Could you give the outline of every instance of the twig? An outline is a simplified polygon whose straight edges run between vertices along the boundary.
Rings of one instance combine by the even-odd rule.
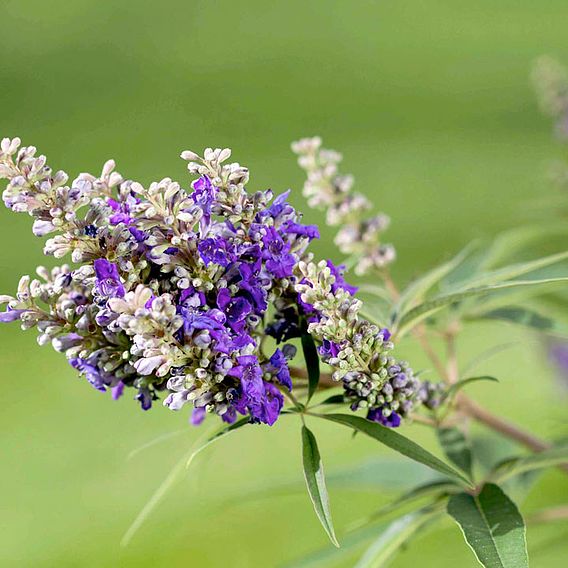
[[[535,513],[531,515],[527,518],[527,523],[530,524],[546,523],[549,522],[568,520],[568,505],[561,505],[563,506],[554,507],[542,510]]]

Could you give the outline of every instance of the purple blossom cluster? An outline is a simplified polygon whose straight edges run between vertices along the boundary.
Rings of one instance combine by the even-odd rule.
[[[51,343],[88,382],[99,391],[109,391],[118,400],[129,387],[145,411],[163,394],[163,404],[174,411],[190,404],[193,424],[199,424],[209,412],[232,424],[240,414],[254,422],[272,425],[278,418],[293,384],[288,364],[296,349],[289,341],[309,332],[319,344],[321,358],[337,369],[352,409],[361,408],[369,385],[376,399],[369,417],[392,427],[411,411],[408,403],[397,415],[401,397],[389,395],[386,380],[402,382],[402,371],[394,378],[381,370],[362,391],[351,373],[342,371],[358,341],[369,347],[367,332],[388,343],[388,330],[377,330],[365,321],[354,328],[361,333],[332,340],[317,327],[330,325],[329,307],[336,301],[335,317],[341,317],[345,297],[351,298],[357,289],[344,282],[343,270],[328,262],[322,265],[330,278],[328,306],[311,300],[304,288],[318,290],[313,278],[301,269],[313,260],[307,246],[319,236],[317,226],[301,224],[301,216],[288,202],[289,191],[274,198],[271,190],[247,193],[248,170],[237,163],[227,163],[231,150],[206,148],[203,157],[189,151],[181,153],[195,179],[187,191],[169,177],[145,187],[116,173],[113,160],[106,163],[99,177],[83,173],[69,184],[65,172],[53,172],[33,147],[20,147],[20,140],[3,139],[0,151],[0,177],[9,180],[2,199],[15,212],[26,212],[34,218],[33,231],[38,236],[50,235],[43,252],[58,258],[70,254],[75,267],[38,268],[38,278],[22,277],[16,296],[0,296],[7,309],[0,316],[2,322],[19,320],[24,329],[37,327],[39,344]],[[421,384],[410,377],[398,390],[414,400]],[[397,363],[376,350],[377,369]],[[278,344],[266,351],[272,335]],[[349,325],[348,315],[336,325]]]

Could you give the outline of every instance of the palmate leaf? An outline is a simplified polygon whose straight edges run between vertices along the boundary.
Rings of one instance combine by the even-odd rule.
[[[322,418],[354,429],[355,431],[363,433],[396,451],[446,476],[467,487],[471,487],[471,481],[465,476],[426,450],[416,443],[391,429],[370,421],[364,418],[352,415],[336,414],[323,414],[318,416]]]
[[[496,484],[486,484],[478,495],[473,495],[462,493],[450,497],[447,507],[448,514],[456,521],[462,531],[467,542],[482,565],[488,568],[528,568],[528,560],[525,523],[516,506]]]
[[[307,333],[302,335],[301,341],[308,374],[308,401],[310,400],[317,389],[320,377],[320,373],[319,358],[313,337]]]
[[[397,335],[400,337],[423,320],[433,315],[446,307],[463,301],[470,298],[486,296],[496,292],[524,287],[541,286],[568,282],[568,277],[552,278],[519,281],[513,281],[492,285],[487,285],[448,294],[438,296],[419,305],[403,314],[400,319],[397,325]]]
[[[439,443],[448,459],[463,471],[471,478],[473,461],[471,449],[468,441],[462,431],[457,428],[437,428],[437,435]]]
[[[331,514],[323,467],[316,440],[312,432],[304,425],[302,429],[303,462],[304,474],[308,491],[316,514],[328,536],[331,541],[336,547],[340,546],[335,535]]]
[[[568,446],[564,445],[550,448],[541,452],[525,456],[514,457],[503,461],[496,466],[488,476],[494,482],[500,483],[512,477],[536,470],[555,466],[563,464],[568,464]]]

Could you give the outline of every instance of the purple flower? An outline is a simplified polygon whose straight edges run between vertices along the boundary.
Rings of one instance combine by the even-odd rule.
[[[194,190],[191,196],[196,204],[202,209],[204,217],[207,221],[210,219],[211,215],[212,206],[215,200],[217,189],[212,185],[211,181],[208,177],[203,175],[192,184]]]
[[[258,362],[258,358],[254,355],[242,355],[237,358],[237,365],[232,368],[227,375],[240,379],[244,394],[255,399],[260,399],[263,393],[262,380],[262,370]]]
[[[265,330],[268,335],[275,338],[278,344],[284,341],[295,338],[300,337],[302,333],[299,319],[297,311],[294,309],[288,309],[279,313],[276,320],[268,325]]]
[[[382,328],[379,333],[380,334],[382,335],[384,341],[389,341],[391,335],[390,331],[386,328]]]
[[[190,307],[195,308],[205,306],[206,302],[205,294],[201,291],[197,291],[192,287],[182,290],[179,299],[179,305],[186,307]]]
[[[331,260],[327,260],[327,265],[330,269],[331,273],[335,278],[335,282],[332,286],[332,291],[335,293],[338,289],[342,289],[346,291],[351,295],[354,295],[357,291],[359,287],[352,286],[347,283],[344,278],[343,275],[346,269],[344,265],[335,266]]]
[[[235,333],[241,333],[245,328],[247,316],[252,312],[252,307],[249,301],[242,297],[232,297],[230,291],[226,288],[222,288],[219,292],[217,298],[217,305],[221,311],[225,314],[227,323]]]
[[[276,350],[269,360],[264,366],[265,371],[271,373],[279,383],[287,387],[291,392],[292,388],[292,383],[287,358],[282,350],[276,348]]]
[[[268,227],[263,238],[263,257],[266,261],[266,267],[268,271],[278,278],[286,278],[291,276],[296,261],[293,255],[289,253],[290,249],[290,244],[284,241],[278,231],[273,227]]]
[[[96,277],[96,285],[98,293],[106,297],[123,297],[125,294],[125,289],[120,279],[117,266],[106,259],[102,258],[94,260],[94,266]]]
[[[207,311],[203,311],[189,307],[178,306],[177,311],[182,317],[184,322],[182,328],[184,334],[188,337],[199,331],[217,332],[223,332],[225,329],[224,324],[226,320],[226,316],[219,310],[213,309]]]
[[[319,354],[324,360],[328,360],[330,358],[334,358],[338,356],[340,349],[340,345],[334,342],[324,339],[321,346],[318,349]]]
[[[265,392],[260,405],[260,411],[256,416],[251,413],[252,419],[257,419],[261,422],[271,426],[275,423],[279,416],[284,402],[283,396],[276,386],[263,380]]]
[[[199,241],[198,246],[199,253],[206,266],[212,263],[225,267],[236,260],[236,256],[234,252],[234,248],[228,240],[222,237],[217,237],[213,238],[207,238]]]
[[[307,237],[309,240],[318,239],[320,238],[320,234],[317,225],[304,225],[296,223],[292,221],[289,221],[284,224],[283,228],[286,233],[296,234],[301,237]]]
[[[117,400],[122,396],[125,385],[122,381],[120,381],[111,389],[111,393],[113,400]]]
[[[228,375],[240,379],[239,389],[232,397],[234,401],[234,409],[242,414],[250,414],[252,422],[259,422],[271,425],[277,420],[283,405],[283,396],[275,385],[262,380],[262,370],[255,355],[241,356],[236,359],[238,364],[229,371]],[[223,417],[225,421],[232,421],[233,412]]]
[[[143,231],[131,226],[129,229],[130,234],[133,236],[136,241],[136,242],[141,243],[145,241],[147,237],[147,233]]]
[[[191,419],[191,423],[192,425],[197,426],[201,424],[204,420],[206,415],[206,411],[203,407],[201,408],[194,408],[192,412]]]
[[[293,215],[295,212],[294,208],[286,201],[291,191],[292,190],[288,190],[276,197],[270,207],[259,215],[260,219],[270,216],[275,219],[282,216],[287,215]]]
[[[111,225],[116,225],[120,223],[123,223],[130,226],[135,220],[130,216],[131,208],[140,201],[131,195],[128,195],[125,201],[117,201],[111,198],[107,198],[107,203],[114,212],[115,213],[108,218]]]
[[[399,427],[401,423],[401,419],[400,415],[393,411],[388,417],[384,417],[381,408],[372,408],[368,411],[367,418],[368,420],[377,422],[384,426],[394,428]]]
[[[12,309],[9,306],[5,312],[0,313],[0,323],[9,323],[14,321],[20,319],[20,315],[30,310],[16,309]]]
[[[153,395],[148,387],[140,387],[138,393],[135,398],[140,402],[142,410],[146,411],[150,409],[152,405]]]
[[[251,273],[256,273],[260,271],[262,264],[262,250],[258,244],[251,244],[247,243],[238,247],[238,258],[250,268]]]
[[[255,312],[263,314],[267,310],[268,306],[266,301],[267,293],[266,289],[262,285],[262,283],[258,275],[249,264],[241,263],[238,267],[238,278],[236,283],[242,292],[247,298],[252,305]]]
[[[112,382],[112,376],[98,368],[96,365],[91,363],[87,360],[80,358],[69,359],[69,363],[82,374],[83,374],[91,385],[98,390],[102,392],[106,392],[106,386]]]

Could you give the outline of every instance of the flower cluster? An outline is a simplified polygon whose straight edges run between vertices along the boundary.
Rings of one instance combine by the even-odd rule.
[[[387,330],[381,330],[358,317],[360,302],[352,297],[357,289],[344,282],[342,269],[328,261],[316,266],[308,249],[309,242],[319,237],[317,227],[300,223],[301,217],[287,201],[288,191],[274,199],[271,190],[247,193],[248,170],[237,163],[227,163],[231,150],[206,148],[203,157],[188,151],[181,153],[195,179],[187,191],[169,177],[145,187],[116,173],[114,161],[107,161],[99,177],[83,173],[70,183],[65,172],[53,172],[33,147],[21,147],[19,139],[3,139],[0,154],[0,177],[9,180],[2,199],[15,212],[26,212],[34,218],[33,231],[38,236],[56,233],[46,241],[44,253],[59,258],[69,254],[77,267],[38,268],[38,278],[22,277],[15,297],[1,295],[0,302],[7,304],[0,321],[20,321],[23,328],[38,327],[40,345],[51,343],[92,386],[119,399],[127,386],[134,390],[143,410],[149,409],[162,391],[165,405],[174,411],[190,404],[193,423],[199,424],[209,412],[232,424],[240,413],[252,421],[272,425],[280,414],[286,393],[293,389],[288,361],[295,356],[295,346],[286,342],[309,332],[319,344],[320,356],[334,368],[334,380],[342,380],[352,409],[369,408],[369,418],[394,427],[420,402],[429,403],[428,386],[420,382],[405,363],[396,362],[388,353],[393,347]],[[264,354],[267,336],[274,336],[281,347]]]
[[[304,185],[304,194],[311,207],[327,209],[327,224],[341,227],[336,236],[335,242],[343,254],[355,254],[360,258],[355,269],[356,274],[365,274],[373,268],[381,269],[395,260],[396,255],[394,247],[390,244],[381,244],[380,239],[381,233],[388,228],[390,221],[389,217],[382,213],[362,220],[363,214],[371,208],[371,204],[364,195],[352,191],[354,180],[352,175],[343,175],[338,172],[338,165],[342,159],[341,153],[321,148],[322,140],[318,137],[302,139],[292,144],[292,150],[299,156],[298,163],[308,176]]]
[[[303,305],[312,308],[308,332],[321,342],[319,350],[320,358],[333,368],[332,379],[343,382],[346,400],[350,403],[352,410],[367,409],[367,417],[386,426],[396,427],[400,425],[401,419],[409,416],[418,405],[423,404],[433,409],[440,403],[440,394],[436,386],[419,380],[406,362],[397,361],[389,354],[394,346],[390,339],[390,332],[386,329],[381,329],[360,316],[361,302],[353,297],[354,290],[345,286],[341,272],[325,261],[318,264],[302,262],[298,263],[298,279],[295,287]]]
[[[564,144],[568,143],[568,70],[560,63],[554,59],[546,56],[538,59],[533,69],[532,78],[542,112],[552,118],[554,122],[554,130],[557,137]],[[549,170],[549,176],[554,185],[563,190],[568,188],[568,166],[565,160],[556,160],[551,163]]]
[[[532,77],[537,93],[542,112],[554,118],[557,134],[563,140],[568,141],[568,71],[557,61],[549,57],[542,57],[537,62],[534,68]]]

